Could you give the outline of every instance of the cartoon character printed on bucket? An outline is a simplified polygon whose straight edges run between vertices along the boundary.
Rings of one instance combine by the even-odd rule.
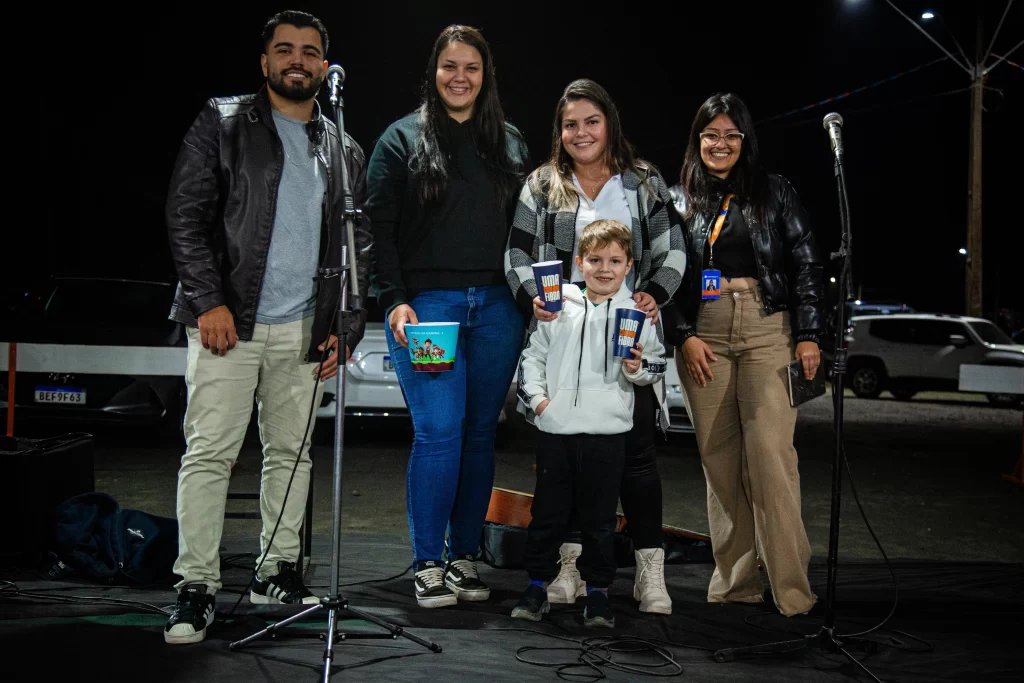
[[[458,323],[421,323],[417,325],[407,325],[406,329],[409,336],[409,349],[413,370],[419,372],[441,372],[453,369],[458,338]],[[451,349],[450,353],[446,349]]]

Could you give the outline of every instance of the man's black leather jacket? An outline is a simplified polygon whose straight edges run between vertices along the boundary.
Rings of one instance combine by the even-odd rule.
[[[819,342],[825,330],[823,269],[806,213],[790,183],[780,175],[768,175],[770,198],[765,222],[744,202],[734,198],[732,207],[741,206],[749,230],[758,271],[758,279],[765,313],[770,315],[778,311],[789,311],[794,340]],[[701,271],[708,235],[716,214],[712,212],[705,215],[697,213],[688,221],[682,221],[687,248],[688,271],[673,298],[673,303],[664,309],[666,343],[677,346],[696,333],[695,325],[701,299]],[[686,212],[685,194],[681,186],[677,185],[669,190],[676,211],[681,218]],[[723,197],[712,197],[712,204],[719,207]]]
[[[169,186],[166,214],[170,245],[179,280],[169,318],[195,328],[200,314],[224,304],[232,314],[239,339],[249,341],[252,337],[275,216],[277,192],[284,164],[284,149],[274,123],[266,85],[255,95],[209,99],[183,140]],[[344,236],[344,200],[339,133],[334,123],[321,115],[318,104],[306,129],[317,148],[317,157],[327,171],[327,189],[322,208],[319,282],[311,343],[304,359],[309,363],[320,360],[318,348],[340,325],[331,326],[340,294],[340,241]],[[365,156],[357,143],[346,134],[347,166],[355,207],[361,207],[365,199]],[[355,223],[359,294],[368,295],[369,246],[372,241],[367,218],[361,216]],[[344,341],[352,350],[363,336],[366,315],[364,309],[352,315],[345,329]]]

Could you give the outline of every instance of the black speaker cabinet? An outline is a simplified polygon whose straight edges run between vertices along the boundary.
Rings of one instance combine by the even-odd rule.
[[[0,436],[0,556],[5,562],[35,568],[51,548],[54,528],[56,507],[65,500],[81,493],[95,491],[93,435],[85,433],[71,433],[65,435],[42,439],[34,439]]]

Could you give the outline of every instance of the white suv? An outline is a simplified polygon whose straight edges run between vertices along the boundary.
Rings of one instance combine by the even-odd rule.
[[[953,315],[916,313],[860,316],[852,318],[847,334],[849,386],[858,397],[874,398],[886,389],[897,399],[906,400],[923,390],[958,391],[959,369],[961,364],[1024,366],[1024,345],[1015,344],[1006,334],[989,320]],[[993,394],[987,396],[992,403],[1003,405],[1018,405],[1020,396]]]

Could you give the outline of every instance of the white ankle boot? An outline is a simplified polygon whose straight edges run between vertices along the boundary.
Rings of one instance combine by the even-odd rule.
[[[582,545],[577,543],[565,543],[560,548],[560,570],[558,576],[547,587],[548,602],[555,604],[573,604],[578,597],[586,596],[586,584],[582,579],[576,566],[576,562],[582,551]]]
[[[663,614],[672,614],[672,603],[666,588],[664,578],[664,550],[660,548],[635,549],[636,573],[634,592],[634,599],[640,601],[639,611],[643,612]]]

